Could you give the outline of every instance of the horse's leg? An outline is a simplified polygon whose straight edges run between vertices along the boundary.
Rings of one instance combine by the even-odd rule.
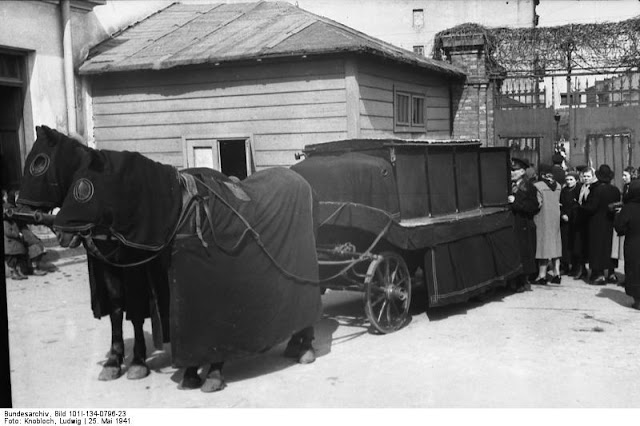
[[[127,379],[140,379],[149,375],[150,371],[146,363],[146,347],[143,329],[144,319],[137,319],[132,321],[134,329],[134,339],[133,360],[127,372]]]
[[[121,366],[124,359],[124,344],[122,328],[123,322],[123,312],[122,308],[116,308],[110,315],[112,334],[112,339],[111,346],[107,360],[103,367],[103,368],[99,375],[99,380],[105,381],[117,379],[121,374]]]
[[[204,392],[213,392],[222,390],[226,387],[226,383],[223,376],[222,371],[223,366],[225,362],[220,362],[216,363],[211,363],[210,369],[202,386],[201,391]]]
[[[198,388],[202,385],[202,381],[198,373],[198,366],[193,367],[187,367],[184,373],[183,378],[179,386],[180,389],[194,389]]]
[[[314,328],[311,326],[293,334],[288,343],[284,353],[284,356],[298,359],[298,363],[304,364],[308,364],[315,361],[315,351],[312,345],[312,341],[314,340]]]

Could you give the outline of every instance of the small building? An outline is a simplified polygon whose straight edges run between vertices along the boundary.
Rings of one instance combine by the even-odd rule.
[[[181,167],[208,166],[242,178],[256,170],[296,163],[295,154],[308,144],[347,138],[384,138],[445,139],[452,137],[457,106],[451,97],[463,89],[466,75],[461,69],[450,64],[420,56],[289,4],[280,1],[230,4],[174,4],[125,29],[93,48],[79,70],[90,88],[93,137],[97,149],[136,150],[155,160]]]
[[[44,0],[40,1],[0,1],[0,152],[2,156],[2,189],[17,188],[21,178],[24,159],[35,138],[35,126],[44,123],[64,131],[84,133],[81,113],[77,115],[77,109],[81,110],[82,97],[74,89],[75,83],[74,66],[81,54],[82,47],[90,43],[96,30],[92,25],[92,8],[105,4],[107,0]],[[76,115],[79,119],[76,127]],[[75,35],[72,40],[71,33]]]

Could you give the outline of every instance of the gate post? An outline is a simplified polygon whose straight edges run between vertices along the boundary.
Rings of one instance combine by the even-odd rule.
[[[450,63],[463,69],[467,72],[467,78],[463,87],[453,87],[451,97],[452,106],[453,138],[472,138],[479,139],[483,146],[495,146],[494,118],[494,90],[495,80],[491,79],[485,47],[485,35],[477,31],[476,33],[442,36],[442,48],[447,59]]]

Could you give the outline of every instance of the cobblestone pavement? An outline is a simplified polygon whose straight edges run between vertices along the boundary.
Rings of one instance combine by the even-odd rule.
[[[223,392],[211,394],[177,389],[183,371],[171,366],[169,345],[161,351],[152,351],[150,323],[145,323],[152,375],[133,382],[123,377],[109,383],[96,380],[110,342],[109,319],[94,320],[90,309],[85,256],[61,256],[56,260],[60,271],[22,281],[7,280],[13,407],[213,407],[455,407],[640,407],[640,365],[637,360],[640,337],[640,312],[629,308],[631,300],[620,286],[594,287],[564,276],[561,285],[535,286],[531,292],[513,294],[500,289],[486,301],[415,311],[410,325],[388,336],[369,333],[360,293],[329,292],[323,297],[325,313],[316,330],[317,362],[303,366],[281,356],[284,344],[258,356],[228,363],[225,369],[228,386]],[[133,332],[129,323],[124,325],[129,362]],[[415,299],[426,295],[415,293]]]

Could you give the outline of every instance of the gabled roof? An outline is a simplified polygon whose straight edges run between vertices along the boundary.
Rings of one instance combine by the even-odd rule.
[[[166,69],[178,66],[248,60],[344,53],[363,53],[377,56],[456,77],[464,77],[464,71],[447,63],[420,56],[323,17],[316,15],[285,2],[257,2],[229,4],[183,4],[175,3],[118,33],[91,49],[88,59],[79,67],[79,74],[98,74],[121,71]]]

